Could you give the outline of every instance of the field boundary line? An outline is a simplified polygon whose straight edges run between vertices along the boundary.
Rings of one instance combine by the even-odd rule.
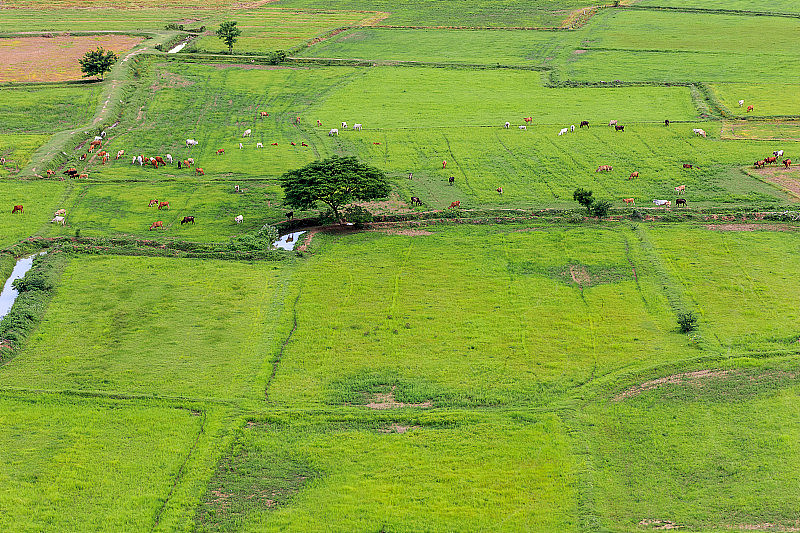
[[[619,5],[619,9],[630,10],[657,11],[662,11],[684,13],[713,14],[752,17],[771,17],[800,18],[800,13],[767,11],[739,10],[719,8],[684,7],[678,6],[654,6],[632,5]]]

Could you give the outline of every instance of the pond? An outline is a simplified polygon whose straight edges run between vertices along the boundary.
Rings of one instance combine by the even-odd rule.
[[[275,247],[280,248],[286,250],[293,250],[295,245],[298,240],[299,236],[306,232],[304,231],[298,231],[281,236],[279,240],[275,242]]]

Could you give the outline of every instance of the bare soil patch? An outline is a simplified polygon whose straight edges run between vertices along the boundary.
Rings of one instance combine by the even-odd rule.
[[[569,269],[572,280],[583,288],[585,286],[587,286],[592,282],[586,267],[580,266],[570,265]]]
[[[371,402],[365,405],[372,409],[378,409],[380,410],[407,407],[428,408],[432,406],[432,402],[412,403],[405,403],[397,401],[394,396],[395,387],[394,385],[389,393],[379,393],[375,394]]]
[[[784,167],[777,167],[773,168],[765,168],[751,171],[765,181],[775,184],[786,191],[797,200],[800,201],[800,168],[788,169]]]
[[[706,369],[692,372],[676,374],[648,381],[626,390],[612,398],[614,402],[637,396],[644,392],[656,389],[665,385],[673,384],[678,385],[687,385],[700,387],[709,380],[726,377],[734,372],[730,370],[712,370]]]
[[[796,229],[786,224],[764,224],[742,223],[737,224],[710,224],[705,226],[707,230],[718,231],[756,231],[760,230],[775,231],[791,231]]]
[[[410,426],[406,426],[394,424],[379,430],[382,433],[395,433],[404,434],[410,430],[418,428],[422,426],[416,425]]]
[[[677,529],[681,527],[674,522],[667,520],[643,519],[637,524],[643,527],[647,527],[653,530],[668,530]]]
[[[24,81],[29,82],[64,81],[81,79],[82,75],[78,61],[86,52],[99,46],[119,54],[132,48],[142,42],[143,38],[124,35],[72,36],[64,34],[52,37],[32,37],[0,39],[0,57],[4,58],[0,65],[0,82]]]

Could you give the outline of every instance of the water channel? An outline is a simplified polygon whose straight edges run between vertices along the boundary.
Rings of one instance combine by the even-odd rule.
[[[35,254],[18,259],[13,270],[11,275],[7,280],[3,287],[2,292],[0,292],[0,321],[10,311],[18,295],[18,291],[11,285],[15,280],[20,279],[29,271],[32,266],[34,258],[38,255],[41,255],[47,252],[40,252],[39,254]]]

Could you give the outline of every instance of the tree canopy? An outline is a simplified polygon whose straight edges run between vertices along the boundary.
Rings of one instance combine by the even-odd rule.
[[[593,194],[591,190],[586,190],[582,188],[579,188],[574,191],[573,195],[573,199],[588,210],[586,211],[589,212],[594,201]]]
[[[79,60],[83,77],[98,76],[102,78],[105,73],[110,71],[114,63],[118,60],[118,56],[111,50],[106,51],[101,46],[94,50],[87,51],[85,55]]]
[[[237,27],[237,21],[227,21],[221,23],[219,28],[215,34],[229,47],[229,53],[232,53],[233,46],[243,31]]]
[[[338,208],[357,200],[366,201],[387,197],[391,189],[387,178],[381,170],[359,162],[355,157],[344,157],[334,156],[325,160],[313,162],[301,168],[286,172],[279,179],[285,195],[284,203],[298,209],[309,209],[314,207],[318,201],[329,205],[336,220],[341,220]]]

